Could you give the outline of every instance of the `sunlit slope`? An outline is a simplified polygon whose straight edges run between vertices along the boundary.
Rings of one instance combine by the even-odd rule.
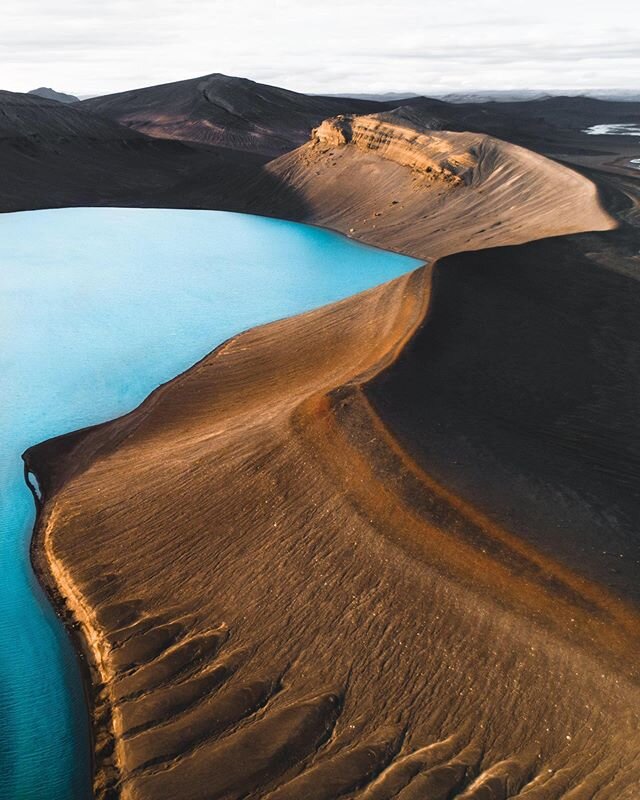
[[[277,190],[266,193],[260,181],[248,190],[250,208],[326,225],[380,246],[404,250],[427,257],[586,230],[606,229],[614,225],[609,215],[600,207],[595,186],[577,173],[528,150],[483,134],[436,131],[410,125],[401,112],[375,116],[341,117],[323,122],[306,145],[266,165],[265,189],[267,179],[283,188],[281,197]]]

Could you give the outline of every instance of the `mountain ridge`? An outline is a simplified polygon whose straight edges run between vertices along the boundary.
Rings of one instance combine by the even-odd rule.
[[[34,95],[64,103],[70,103],[79,102],[79,98],[74,95],[69,94],[57,91],[49,87],[39,87],[29,91],[28,94]]]
[[[210,145],[216,145],[271,156],[277,156],[304,142],[313,128],[326,117],[348,112],[364,113],[381,109],[382,105],[371,101],[308,95],[219,73],[83,100],[81,106],[129,127],[159,138],[174,138]]]

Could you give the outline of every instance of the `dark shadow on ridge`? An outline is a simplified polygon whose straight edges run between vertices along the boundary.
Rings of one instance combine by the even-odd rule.
[[[32,138],[17,137],[0,141],[0,212],[67,207],[100,206],[183,208],[240,211],[248,210],[245,186],[259,176],[266,195],[286,196],[288,208],[297,209],[296,219],[306,214],[302,201],[292,189],[262,171],[265,160],[262,156],[236,152],[223,148],[193,146],[170,140],[155,140],[144,137],[103,142],[75,139],[42,142]]]
[[[465,499],[487,512],[494,520],[610,588],[620,596],[640,600],[637,573],[640,556],[640,431],[637,422],[640,381],[635,368],[640,360],[640,236],[638,230],[624,223],[619,230],[536,241],[525,245],[465,253],[444,258],[435,266],[431,306],[427,318],[395,364],[367,387],[367,393],[383,419],[414,459],[430,474]]]

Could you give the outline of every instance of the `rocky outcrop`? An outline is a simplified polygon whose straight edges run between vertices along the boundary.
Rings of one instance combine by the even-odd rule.
[[[424,180],[437,180],[454,185],[462,183],[465,175],[478,162],[472,152],[452,152],[449,138],[440,138],[435,134],[429,134],[381,120],[373,116],[341,116],[326,120],[312,132],[312,144],[324,153],[334,148],[349,144],[365,152],[369,151],[410,169]]]
[[[314,130],[309,143],[269,163],[257,180],[243,187],[247,210],[328,226],[369,243],[433,259],[447,253],[494,246],[508,240],[511,244],[585,229],[607,229],[614,223],[600,205],[594,184],[577,173],[529,150],[484,134],[431,130],[413,122],[402,112],[378,115],[338,116],[325,121]]]

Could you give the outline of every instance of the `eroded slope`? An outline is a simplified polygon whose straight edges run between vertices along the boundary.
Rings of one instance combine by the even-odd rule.
[[[386,114],[361,117],[340,117],[326,121],[315,130],[310,143],[266,165],[264,178],[248,188],[249,209],[329,226],[353,236],[384,247],[402,250],[427,258],[458,251],[524,241],[588,229],[611,228],[611,218],[598,206],[596,186],[576,173],[530,151],[483,134],[437,131],[412,128],[403,115]],[[267,191],[267,180],[283,190]]]

